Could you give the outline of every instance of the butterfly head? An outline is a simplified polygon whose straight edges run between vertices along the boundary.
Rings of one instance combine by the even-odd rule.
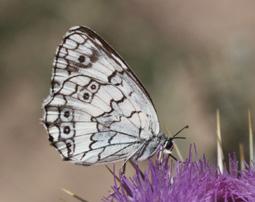
[[[165,142],[164,140],[163,148],[163,152],[167,154],[171,154],[174,147],[174,140],[177,139],[185,139],[185,137],[178,137],[177,135],[185,129],[189,127],[187,124],[185,127],[184,127],[180,130],[172,137],[166,138]]]
[[[163,149],[164,147],[163,152],[167,154],[171,154],[174,146],[174,142],[172,138],[167,138],[167,139],[164,144]]]

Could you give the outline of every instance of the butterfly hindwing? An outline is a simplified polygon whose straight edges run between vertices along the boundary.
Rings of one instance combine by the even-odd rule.
[[[88,165],[96,163],[101,163],[112,162],[125,159],[129,157],[133,151],[137,150],[143,146],[145,141],[159,133],[159,125],[156,113],[148,94],[137,79],[135,75],[115,51],[102,39],[90,29],[83,27],[74,27],[69,30],[57,50],[54,65],[51,90],[50,94],[44,103],[44,122],[49,134],[49,138],[52,143],[66,160],[70,160],[81,164]]]

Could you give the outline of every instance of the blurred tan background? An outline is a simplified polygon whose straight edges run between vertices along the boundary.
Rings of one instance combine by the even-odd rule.
[[[215,132],[216,128],[215,119],[215,110],[220,107],[222,118],[222,128],[224,152],[233,151],[238,151],[238,143],[244,142],[246,158],[248,153],[247,109],[254,112],[255,102],[254,84],[255,68],[255,2],[251,0],[244,1],[232,0],[217,0],[213,1],[195,0],[186,1],[174,0],[145,0],[113,1],[97,0],[93,1],[79,0],[74,1],[62,0],[53,1],[47,0],[42,1],[28,0],[2,0],[0,8],[0,88],[1,92],[0,107],[0,131],[1,135],[0,144],[0,201],[13,202],[76,201],[61,191],[63,187],[75,192],[90,201],[99,201],[103,195],[107,194],[113,181],[110,175],[103,166],[89,167],[80,167],[61,161],[56,151],[48,145],[47,135],[40,123],[42,101],[47,95],[49,90],[52,64],[54,54],[57,45],[68,28],[75,25],[83,25],[91,27],[115,48],[130,65],[137,74],[153,98],[163,130],[175,132],[188,123],[191,127],[183,133],[189,139],[178,142],[184,156],[187,155],[187,149],[190,144],[195,142],[200,153],[206,153],[211,162],[215,163],[216,150]]]

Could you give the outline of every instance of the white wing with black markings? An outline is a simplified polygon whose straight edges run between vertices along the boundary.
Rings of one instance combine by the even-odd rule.
[[[44,113],[43,121],[47,129],[49,135],[49,139],[52,144],[60,153],[64,159],[85,165],[113,162],[120,160],[124,160],[135,156],[137,160],[142,160],[153,153],[154,149],[150,148],[147,151],[146,147],[150,146],[151,140],[159,134],[159,124],[157,116],[151,100],[147,92],[132,71],[114,50],[102,39],[97,34],[85,27],[73,27],[67,32],[57,50],[54,63],[50,94],[43,103]],[[156,142],[154,146],[156,146],[160,143]],[[135,155],[133,151],[138,151]]]

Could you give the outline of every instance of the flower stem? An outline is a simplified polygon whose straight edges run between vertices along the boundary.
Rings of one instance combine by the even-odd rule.
[[[220,173],[223,173],[223,161],[224,161],[222,145],[221,129],[220,116],[220,111],[221,110],[217,109],[216,114],[216,122],[217,128],[216,132],[217,136],[217,165]]]
[[[248,120],[249,136],[249,149],[250,165],[252,165],[254,158],[253,142],[253,138],[252,123],[252,118],[250,110],[248,110]]]

